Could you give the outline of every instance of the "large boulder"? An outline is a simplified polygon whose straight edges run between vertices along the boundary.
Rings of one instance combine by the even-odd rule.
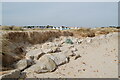
[[[67,51],[71,49],[72,48],[74,48],[74,45],[68,44],[63,44],[63,47],[60,47],[60,49],[63,53],[63,51]]]
[[[48,57],[42,56],[36,63],[36,64],[30,67],[23,72],[27,72],[25,73],[34,72],[32,73],[36,72],[34,73],[40,73],[51,72],[55,70],[57,66],[56,65],[54,61]]]
[[[19,78],[20,76],[20,70],[18,69],[14,69],[16,70],[13,70],[9,72],[6,74],[1,75],[0,78],[1,79],[6,79],[15,78]]]
[[[23,59],[19,61],[15,64],[14,65],[15,68],[18,69],[23,70],[28,67],[34,64],[35,63],[31,60]]]
[[[52,53],[61,52],[60,48],[58,47],[52,47],[48,49],[44,49],[43,52],[46,53]]]
[[[26,53],[26,58],[31,58],[31,56],[34,60],[38,60],[41,56],[45,54],[41,49],[33,49],[35,50],[30,50],[30,51]]]
[[[79,38],[71,37],[71,39],[74,44],[78,44],[82,42]]]
[[[53,51],[50,47],[49,49],[43,49],[43,52],[46,53],[53,53]]]
[[[42,49],[48,49],[52,47],[55,47],[55,44],[51,42],[47,42],[42,45]]]
[[[53,54],[55,53],[53,53],[44,55],[45,57],[49,57],[50,58],[55,62],[57,66],[67,63],[69,61],[67,56],[60,52],[58,53]]]
[[[54,54],[56,52],[61,52],[61,51],[59,47],[54,47],[52,49]]]
[[[65,50],[67,51],[63,51],[64,55],[66,55],[68,57],[72,57],[76,55],[72,50]]]

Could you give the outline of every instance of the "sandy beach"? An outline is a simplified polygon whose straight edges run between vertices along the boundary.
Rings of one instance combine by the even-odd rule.
[[[87,1],[63,0],[64,1],[58,0],[57,1],[51,0],[42,0],[44,1],[38,0],[12,0],[14,1],[8,0],[2,1],[0,4],[2,8],[0,9],[2,13],[1,12],[0,35],[0,80],[8,79],[27,80],[31,79],[40,80],[47,80],[45,79],[56,80],[87,80],[87,79],[94,80],[117,80],[120,76],[120,46],[119,48],[120,40],[120,21],[118,16],[120,9],[119,5],[120,1]]]
[[[12,38],[7,37],[11,40],[11,43],[13,40],[14,46],[10,43],[5,45],[3,49],[6,51],[6,48],[11,48],[8,50],[12,50],[16,52],[16,54],[11,53],[12,56],[3,54],[3,60],[7,63],[11,63],[11,67],[15,68],[12,70],[3,71],[1,77],[2,78],[50,78],[118,78],[118,52],[118,41],[120,37],[117,32],[112,32],[108,34],[103,34],[92,37],[85,37],[65,36],[60,36],[60,34],[59,35],[60,32],[55,31],[56,35],[52,32],[45,32],[46,34],[47,37],[39,38],[38,38],[38,34],[43,35],[41,34],[45,34],[42,32],[38,32],[34,33],[34,38],[29,35],[32,35],[32,32],[11,32],[4,34],[9,36]],[[47,40],[47,41],[40,43],[42,44],[28,44],[26,41],[32,40],[30,42],[34,41],[34,39],[37,39],[36,42],[37,43],[41,40]],[[59,36],[59,37],[54,38],[49,36],[54,36]],[[13,38],[9,35],[13,35],[13,34],[17,37],[12,36],[15,38]],[[26,34],[27,38],[22,38]],[[64,33],[64,35],[69,35],[66,33]],[[20,36],[18,40],[18,38],[19,34]],[[21,43],[16,43],[19,41]],[[48,36],[47,35],[49,34],[51,34]],[[15,62],[13,61],[18,60]],[[6,65],[5,62],[4,65]]]
[[[80,57],[77,59],[75,60],[74,58],[76,57],[70,57],[70,59],[69,63],[67,63],[58,67],[54,72],[44,73],[39,74],[33,73],[29,73],[27,74],[28,78],[117,78],[118,76],[118,33],[111,33],[107,35],[103,35],[92,38],[87,38],[82,40],[83,43],[79,44],[73,44],[74,47],[78,49],[79,50],[74,53],[79,54],[80,54]],[[72,46],[70,45],[62,44],[64,45],[63,48],[65,51],[65,46]],[[66,50],[70,51],[71,50],[66,48]]]

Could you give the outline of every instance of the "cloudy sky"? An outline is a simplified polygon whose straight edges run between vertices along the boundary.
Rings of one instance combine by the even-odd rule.
[[[71,26],[88,27],[99,27],[113,25],[118,25],[118,3],[116,2],[3,2],[2,5],[2,25],[15,25],[19,26],[30,25],[46,25],[63,26],[61,25],[67,26]]]

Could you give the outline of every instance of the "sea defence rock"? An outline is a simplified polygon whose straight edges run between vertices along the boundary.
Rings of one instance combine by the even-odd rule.
[[[48,57],[42,56],[36,63],[36,64],[30,67],[23,72],[29,73],[30,72],[41,73],[50,72],[54,71],[57,67],[55,63],[52,59]]]
[[[65,54],[67,57],[74,56],[76,51],[78,51],[78,49],[74,46],[76,45],[64,44],[64,46],[60,48],[63,54]]]
[[[16,70],[13,70],[6,74],[1,75],[0,78],[1,79],[8,79],[15,78],[19,78],[20,76],[20,70],[18,69],[14,69]]]
[[[47,42],[43,44],[42,47],[44,49],[48,49],[52,47],[55,47],[55,44],[51,42]]]
[[[19,61],[13,66],[17,69],[24,70],[26,68],[34,64],[35,63],[31,60],[23,59]]]
[[[40,59],[35,62],[37,64],[35,64],[28,68],[23,72],[25,72],[30,73],[28,72],[32,73],[30,72],[41,73],[50,72],[54,71],[57,67],[58,66],[66,63],[69,62],[68,56],[67,58],[66,55],[62,54],[64,53],[58,52],[60,53],[56,53],[46,54],[39,58]]]
[[[45,54],[41,49],[36,49],[32,50],[26,53],[26,58],[31,58],[31,57],[35,60],[36,60],[40,59],[38,58]]]
[[[65,50],[67,51],[63,51],[64,55],[65,55],[68,57],[77,55],[72,51],[70,50]]]
[[[58,66],[66,63],[69,62],[68,57],[64,54],[60,52],[58,53],[53,53],[44,55],[44,57],[47,57],[53,60],[56,64]]]
[[[61,51],[59,47],[52,47],[48,49],[43,49],[43,52],[46,53],[52,53],[61,52]]]

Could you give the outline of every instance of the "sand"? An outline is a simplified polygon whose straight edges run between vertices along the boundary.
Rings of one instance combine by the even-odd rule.
[[[44,73],[39,74],[35,73],[33,73],[27,74],[27,78],[118,78],[118,33],[111,33],[107,35],[103,35],[92,38],[88,38],[84,39],[83,43],[76,45],[77,44],[73,44],[78,50],[77,52],[79,53],[81,57],[75,60],[74,61],[74,57],[71,57],[69,63],[59,66],[54,72]],[[91,39],[91,41],[88,40]]]

